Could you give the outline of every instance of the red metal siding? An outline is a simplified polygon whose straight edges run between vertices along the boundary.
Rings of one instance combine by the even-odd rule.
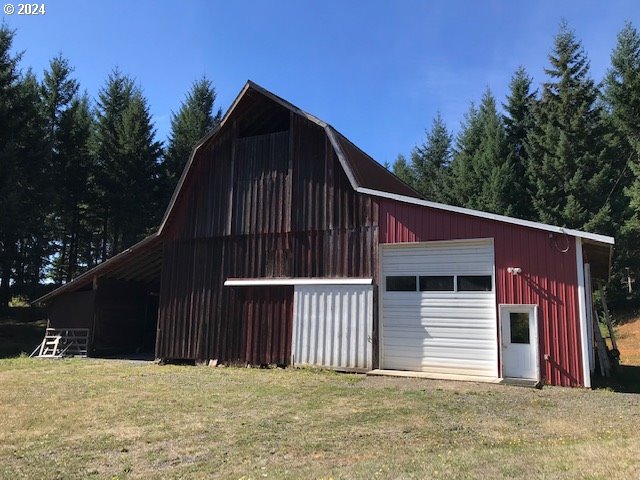
[[[539,304],[539,328],[541,372],[546,382],[553,385],[574,386],[583,385],[581,357],[575,239],[567,236],[460,214],[383,199],[380,203],[379,239],[381,243],[391,243],[478,238],[494,238],[496,273],[496,295],[498,304]],[[522,274],[515,276],[507,272],[507,267],[522,267]]]

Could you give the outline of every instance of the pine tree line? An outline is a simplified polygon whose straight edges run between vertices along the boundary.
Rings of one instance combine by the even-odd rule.
[[[0,305],[5,305],[11,293],[32,295],[32,288],[46,278],[63,283],[136,242],[156,228],[194,144],[221,119],[221,111],[215,108],[216,91],[206,77],[196,82],[171,120],[171,133],[166,148],[157,140],[146,97],[133,79],[115,68],[94,100],[81,90],[69,61],[60,56],[52,59],[40,81],[32,71],[21,71],[21,54],[11,54],[15,31],[0,27],[0,238]],[[628,270],[637,276],[640,269],[640,167],[640,34],[630,23],[619,33],[607,75],[599,85],[590,76],[588,57],[574,34],[564,22],[555,37],[544,82],[537,91],[523,66],[511,78],[509,95],[502,106],[488,89],[477,104],[471,104],[455,139],[438,113],[422,143],[413,149],[408,160],[401,154],[393,166],[394,172],[430,200],[612,235],[617,241],[611,288],[622,296],[621,279]]]
[[[114,68],[94,101],[81,90],[69,61],[61,56],[52,59],[40,81],[30,69],[23,73],[20,68],[21,54],[11,54],[15,32],[0,25],[0,306],[6,305],[11,295],[38,295],[37,287],[45,278],[61,284],[145,237],[156,228],[192,149],[197,141],[221,119],[220,109],[214,116],[215,89],[207,78],[196,81],[177,112],[172,114],[170,136],[166,149],[157,139],[147,100],[132,78]]]
[[[640,234],[640,33],[628,22],[618,36],[607,76],[597,85],[590,74],[588,57],[574,32],[563,21],[553,43],[545,74],[547,78],[538,91],[533,89],[533,80],[521,66],[511,78],[510,91],[500,113],[495,97],[487,89],[478,105],[472,104],[466,114],[458,135],[453,139],[441,117],[437,115],[422,144],[413,149],[410,162],[401,154],[393,166],[393,172],[430,200],[572,228],[616,236],[617,242],[610,291],[619,302],[625,295],[621,281],[629,272],[640,277],[640,244],[636,241]]]

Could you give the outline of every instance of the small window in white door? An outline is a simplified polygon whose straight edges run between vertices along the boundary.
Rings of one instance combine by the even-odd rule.
[[[519,312],[510,312],[510,328],[511,344],[530,344],[530,336],[529,313]]]

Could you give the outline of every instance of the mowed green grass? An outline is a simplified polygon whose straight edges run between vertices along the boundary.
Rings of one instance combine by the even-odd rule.
[[[50,360],[20,358],[0,360],[0,477],[9,479],[138,478],[311,478],[488,478],[640,478],[640,395],[546,387],[542,390],[486,384],[375,377],[312,370],[227,368],[157,365],[151,363],[90,359]]]

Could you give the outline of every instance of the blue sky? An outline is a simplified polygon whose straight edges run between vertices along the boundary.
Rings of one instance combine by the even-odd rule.
[[[628,19],[640,28],[640,2],[632,0],[586,1],[416,1],[412,0],[326,1],[125,1],[113,0],[101,2],[48,0],[44,16],[3,15],[3,22],[17,30],[14,47],[25,51],[22,66],[31,66],[39,76],[52,57],[60,53],[69,59],[82,86],[93,98],[115,65],[138,81],[149,101],[160,140],[167,140],[170,114],[177,109],[193,81],[205,74],[212,80],[218,93],[218,106],[226,109],[248,78],[327,121],[379,161],[393,161],[399,153],[408,153],[415,144],[421,141],[437,110],[441,112],[450,129],[456,132],[470,101],[477,101],[488,86],[501,102],[508,91],[509,79],[518,65],[524,65],[538,84],[544,80],[544,68],[560,19],[564,16],[582,41],[591,61],[593,77],[599,81],[606,71],[617,33]]]

